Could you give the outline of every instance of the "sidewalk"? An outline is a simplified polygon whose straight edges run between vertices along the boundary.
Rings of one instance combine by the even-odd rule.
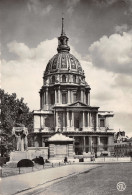
[[[11,195],[16,194],[23,191],[40,186],[49,182],[57,180],[60,178],[62,179],[63,178],[72,175],[77,174],[84,171],[92,169],[96,167],[98,167],[98,165],[80,164],[74,164],[72,165],[68,165],[60,167],[50,168],[51,169],[42,170],[35,172],[28,173],[19,175],[12,176],[4,178],[1,179],[0,184],[0,195]]]

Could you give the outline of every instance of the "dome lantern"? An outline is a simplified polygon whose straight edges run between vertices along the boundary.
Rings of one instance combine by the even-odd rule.
[[[58,48],[57,49],[58,53],[65,52],[69,52],[70,51],[70,47],[68,45],[68,40],[69,40],[64,31],[64,18],[62,18],[62,28],[61,35],[62,36],[58,37]]]

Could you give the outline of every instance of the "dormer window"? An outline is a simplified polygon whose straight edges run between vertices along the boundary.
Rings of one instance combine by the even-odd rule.
[[[71,62],[71,67],[72,69],[76,69],[76,65],[73,59],[74,58],[70,58]]]
[[[64,55],[62,55],[61,62],[61,68],[67,68],[67,66],[66,59]]]
[[[57,65],[57,58],[55,58],[52,65],[52,69],[56,69]]]
[[[62,77],[62,82],[65,83],[66,83],[66,76],[64,74]]]

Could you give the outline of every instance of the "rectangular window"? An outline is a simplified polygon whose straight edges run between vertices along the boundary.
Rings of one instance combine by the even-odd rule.
[[[100,119],[100,127],[105,127],[105,119]]]
[[[77,100],[77,94],[75,93],[74,92],[73,97],[74,102],[78,101]]]
[[[67,93],[62,93],[62,104],[67,104]]]

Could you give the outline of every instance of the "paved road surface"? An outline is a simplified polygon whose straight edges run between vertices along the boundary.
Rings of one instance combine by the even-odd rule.
[[[54,184],[46,188],[40,193],[36,193],[34,194],[41,195],[132,195],[132,163],[120,163],[118,164],[105,164],[100,167],[91,170],[81,174],[71,177],[60,182]],[[115,185],[119,182],[125,182],[126,186],[126,190],[124,191],[118,191]]]
[[[7,177],[2,179],[0,183],[0,195],[11,195],[22,191],[28,189],[36,187],[46,183],[50,181],[54,181],[59,178],[65,177],[69,175],[77,173],[88,170],[97,166],[99,165],[91,165],[85,164],[87,165],[72,164],[74,165],[68,165],[54,168],[50,168],[48,169],[35,172],[28,173],[26,174],[22,174],[14,176]]]

